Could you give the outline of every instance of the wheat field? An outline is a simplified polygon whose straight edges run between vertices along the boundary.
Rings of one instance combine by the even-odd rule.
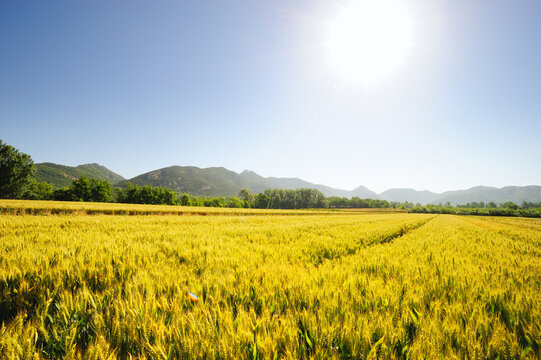
[[[377,358],[446,359],[535,359],[540,357],[541,325],[541,219],[475,217],[397,213],[310,211],[230,211],[224,208],[210,216],[180,207],[161,212],[151,207],[124,205],[125,212],[112,210],[105,205],[71,205],[72,211],[56,211],[58,203],[2,202],[0,220],[0,359],[132,359],[373,359]],[[193,303],[187,295],[190,291],[200,299]]]

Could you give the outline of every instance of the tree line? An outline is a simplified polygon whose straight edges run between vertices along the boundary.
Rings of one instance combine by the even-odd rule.
[[[185,194],[179,194],[169,189],[147,185],[140,186],[128,183],[123,187],[114,187],[107,181],[82,176],[78,179],[73,180],[69,187],[54,189],[52,185],[32,179],[25,190],[16,198],[38,200],[109,202],[139,204],[172,205],[209,207],[290,209],[327,208],[328,204],[324,195],[317,190],[313,189],[281,190],[277,189],[270,189],[258,194],[252,194],[246,189],[241,190],[238,197],[198,197]]]
[[[396,202],[389,202],[385,200],[373,199],[362,199],[358,197],[352,197],[351,199],[340,197],[333,196],[327,198],[328,203],[330,208],[398,208],[403,204]]]
[[[539,203],[525,202],[520,206],[512,202],[506,202],[501,204],[489,207],[474,207],[462,205],[455,206],[433,205],[426,205],[424,206],[418,205],[410,209],[409,212],[418,213],[448,214],[461,215],[499,216],[522,217],[541,217],[541,202]]]
[[[424,205],[407,202],[389,202],[385,200],[335,197],[337,196],[325,197],[323,193],[315,189],[298,189],[294,190],[278,189],[268,189],[255,195],[247,189],[241,189],[237,197],[198,197],[180,194],[168,189],[146,185],[141,186],[128,183],[123,187],[113,187],[109,182],[85,176],[73,180],[69,187],[54,189],[52,185],[45,182],[39,182],[33,178],[35,166],[29,155],[21,153],[13,147],[0,141],[0,198],[13,199],[101,202],[115,202],[122,203],[213,207],[283,209],[334,208],[338,209],[353,208],[383,208],[404,209],[416,213],[432,213],[466,215],[513,216],[541,217],[541,203],[523,202],[520,206],[512,202],[497,204],[493,202],[472,202],[462,205],[453,206],[449,203],[436,205]]]
[[[486,204],[473,202],[462,205],[453,206],[449,203],[436,205],[428,205],[414,204],[410,202],[389,202],[385,200],[352,198],[328,197],[316,189],[298,189],[294,190],[278,189],[269,189],[257,194],[253,194],[247,189],[241,189],[237,197],[197,197],[186,194],[181,195],[169,189],[147,185],[141,186],[128,183],[123,187],[114,187],[106,181],[83,176],[73,181],[71,185],[65,188],[53,189],[52,185],[43,182],[31,181],[27,190],[21,193],[23,199],[98,202],[110,202],[140,204],[171,205],[210,207],[248,208],[271,209],[288,209],[333,208],[341,209],[352,208],[375,208],[404,209],[414,213],[429,213],[467,215],[508,216],[541,217],[541,203],[523,202],[520,206],[512,202],[497,204],[493,202]]]
[[[268,189],[258,194],[253,194],[247,189],[241,189],[239,193],[239,198],[242,200],[244,207],[258,208],[287,209],[328,208],[328,203],[327,198],[319,191],[315,189],[304,189],[299,189],[294,190],[284,189]]]

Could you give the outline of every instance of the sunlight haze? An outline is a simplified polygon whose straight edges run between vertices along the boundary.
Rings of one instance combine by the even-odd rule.
[[[380,80],[389,80],[392,71],[400,65],[411,45],[412,39],[412,21],[404,3],[390,0],[379,1],[360,0],[354,1],[342,8],[339,15],[331,22],[329,32],[329,47],[333,64],[338,72],[346,79],[350,79],[360,81],[366,84]]]
[[[539,1],[433,1],[425,0],[345,1],[159,1],[46,1],[1,1],[0,6],[0,139],[31,155],[35,162],[51,162],[73,166],[86,163],[99,163],[127,178],[172,165],[225,168],[238,172],[249,169],[263,176],[292,177],[347,190],[363,185],[378,193],[390,188],[412,188],[439,192],[473,187],[541,184],[541,29]]]

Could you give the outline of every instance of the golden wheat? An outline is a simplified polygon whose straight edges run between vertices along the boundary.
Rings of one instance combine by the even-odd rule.
[[[21,209],[59,209],[57,204],[24,202],[1,204],[12,209],[0,218],[0,358],[7,358],[163,359],[372,358],[539,358],[541,329],[541,221],[535,219],[459,217],[448,215],[273,211],[264,212],[217,209],[223,212],[215,216],[139,216],[85,215],[87,210],[125,210],[146,214],[168,214],[167,209],[126,205],[112,209],[108,205],[70,204],[67,209],[87,209],[58,216],[13,216]],[[199,295],[199,302],[189,301],[187,291]],[[190,209],[174,208],[186,214]]]

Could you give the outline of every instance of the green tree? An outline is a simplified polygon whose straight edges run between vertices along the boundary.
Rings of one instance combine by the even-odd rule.
[[[20,152],[15,148],[0,141],[0,198],[21,198],[24,194],[26,189],[31,182],[32,177],[35,171],[35,166],[30,156]]]
[[[180,199],[180,205],[185,206],[189,206],[190,204],[190,199],[188,195],[184,193]]]
[[[250,191],[248,189],[244,188],[239,191],[239,195],[238,197],[245,202],[247,202],[251,204],[253,201],[254,195],[252,195]]]
[[[90,179],[84,175],[78,179],[73,181],[69,188],[69,189],[61,191],[54,191],[54,198],[57,200],[69,200],[74,201],[97,202],[111,202],[113,191],[111,186],[108,182],[97,179]]]
[[[91,187],[91,201],[98,202],[112,202],[112,189],[111,184],[104,180],[95,179],[91,179],[90,185]]]
[[[255,205],[255,207],[262,209],[265,209],[269,207],[270,199],[271,198],[267,195],[263,193],[261,193],[256,196]]]
[[[516,210],[518,209],[518,205],[510,201],[506,202],[501,205],[502,208],[506,208],[514,210]]]
[[[52,198],[55,200],[60,201],[72,201],[72,195],[70,189],[70,188],[65,187],[63,188],[54,189],[53,192]]]
[[[49,184],[45,181],[39,182],[33,178],[32,178],[24,193],[23,198],[33,200],[50,200],[53,196],[53,185]]]
[[[69,190],[71,194],[71,200],[76,201],[83,201],[87,202],[91,201],[92,197],[92,193],[91,182],[87,176],[83,175],[78,179],[73,181],[70,186]]]
[[[232,208],[242,208],[244,205],[244,200],[243,202],[240,198],[234,197],[229,197],[227,200],[226,205],[227,207]]]
[[[497,208],[497,204],[494,202],[490,202],[485,206],[488,208]]]

